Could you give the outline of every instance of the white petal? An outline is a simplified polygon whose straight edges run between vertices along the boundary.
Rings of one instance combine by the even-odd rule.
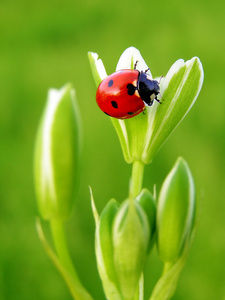
[[[107,76],[107,74],[104,66],[102,60],[98,58],[98,54],[96,53],[90,52],[90,54],[94,60],[95,61],[96,69],[98,73],[99,77],[100,75],[101,80],[105,79]]]
[[[129,47],[123,52],[119,60],[117,65],[116,70],[127,69],[133,69],[135,64],[137,60],[138,61],[136,69],[140,71],[144,71],[149,68],[148,67],[141,55],[139,51],[139,50],[134,47]],[[152,79],[152,75],[149,69],[147,73]]]

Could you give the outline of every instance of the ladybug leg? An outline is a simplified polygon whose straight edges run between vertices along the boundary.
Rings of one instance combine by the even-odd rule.
[[[154,100],[155,100],[159,103],[162,104],[162,103],[158,98],[157,100],[157,95]],[[164,101],[163,97],[162,100]],[[160,95],[161,97],[161,94]]]
[[[147,114],[146,113],[146,107],[143,111],[143,115]]]
[[[164,99],[159,91],[159,94],[161,98],[162,101],[164,101]],[[156,99],[156,101],[159,101],[157,102],[162,103],[160,100]],[[157,96],[156,97],[157,99]]]
[[[146,74],[149,69],[150,71],[150,68],[147,68],[145,71]]]
[[[137,66],[138,60],[137,60],[134,65],[134,70],[136,70]]]

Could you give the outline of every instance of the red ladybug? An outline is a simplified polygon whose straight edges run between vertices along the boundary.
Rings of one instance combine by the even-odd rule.
[[[155,100],[162,103],[156,98],[160,91],[159,82],[155,80],[151,80],[150,77],[147,73],[148,68],[146,71],[142,71],[127,69],[123,69],[125,70],[120,70],[110,75],[103,80],[98,87],[96,95],[96,100],[99,107],[103,112],[111,117],[122,119],[127,119],[135,116],[144,111],[146,105],[151,106]],[[136,69],[136,63],[135,66]]]

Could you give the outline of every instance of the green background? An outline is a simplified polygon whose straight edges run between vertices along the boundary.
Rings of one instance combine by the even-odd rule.
[[[201,215],[198,231],[185,267],[182,273],[174,299],[190,299],[194,300],[225,299],[225,184],[224,180],[225,152],[225,105],[224,80],[225,58],[224,20],[225,2],[221,0],[211,1],[204,0],[174,1],[122,1],[86,0],[78,1],[66,0],[46,1],[0,0],[0,7],[0,266],[0,299],[14,300],[19,299],[46,299],[65,300],[71,298],[66,286],[45,253],[37,237],[35,226],[35,219],[37,213],[33,184],[33,152],[36,130],[45,104],[48,88],[53,87],[59,88],[67,82],[72,82],[76,90],[83,122],[83,164],[80,188],[73,216],[67,225],[71,253],[83,282],[96,299],[104,299],[101,285],[96,268],[94,252],[94,222],[91,212],[88,185],[92,186],[97,207],[100,212],[108,200],[114,196],[120,203],[127,195],[131,166],[125,163],[115,131],[108,117],[99,110],[95,102],[96,87],[91,73],[87,56],[88,51],[97,52],[102,59],[109,75],[114,71],[121,53],[129,46],[137,47],[151,69],[153,76],[165,75],[174,61],[180,58],[187,60],[197,55],[204,66],[205,78],[202,90],[196,103],[189,114],[164,145],[153,161],[145,170],[144,186],[152,190],[155,182],[159,190],[163,180],[179,155],[187,160],[195,179],[198,198],[201,203]],[[161,264],[154,249],[146,268],[146,295],[148,295],[161,270]]]

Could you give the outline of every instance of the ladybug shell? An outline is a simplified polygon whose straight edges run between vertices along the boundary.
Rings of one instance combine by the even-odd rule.
[[[120,119],[127,119],[132,117],[140,113],[145,109],[145,105],[143,101],[140,97],[137,90],[137,83],[140,72],[136,70],[120,70],[110,75],[103,80],[98,87],[96,95],[96,100],[99,107],[103,112],[112,117]]]

